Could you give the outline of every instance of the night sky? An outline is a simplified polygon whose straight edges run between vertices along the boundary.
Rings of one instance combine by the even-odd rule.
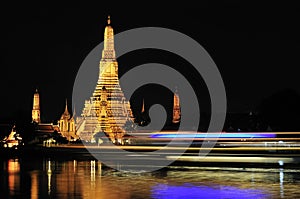
[[[58,119],[63,112],[66,97],[71,104],[73,84],[78,70],[82,62],[89,52],[102,41],[107,15],[111,15],[112,23],[115,33],[134,28],[149,26],[155,26],[173,29],[181,32],[194,39],[205,48],[216,64],[223,78],[227,93],[228,107],[228,112],[247,112],[253,109],[265,98],[284,89],[292,89],[300,93],[299,62],[300,45],[299,40],[299,7],[282,3],[265,4],[228,0],[217,4],[205,3],[198,5],[169,4],[163,5],[159,3],[143,1],[136,5],[124,4],[118,4],[114,1],[103,4],[41,5],[20,4],[1,6],[1,23],[0,40],[1,58],[0,81],[1,91],[0,118],[10,118],[20,112],[31,114],[32,98],[35,88],[40,89],[42,120],[46,122],[52,122]],[[187,70],[183,69],[185,64],[174,55],[160,56],[160,52],[135,52],[121,57],[119,61],[119,71],[121,76],[128,68],[141,64],[155,61],[167,64],[177,69],[181,67],[184,74],[191,77],[191,83],[197,87],[197,78]],[[208,92],[201,88],[196,88],[200,91]],[[148,92],[148,102],[151,96]]]

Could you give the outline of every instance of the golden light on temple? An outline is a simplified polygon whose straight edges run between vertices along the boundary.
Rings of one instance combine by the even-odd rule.
[[[58,123],[59,129],[61,134],[65,137],[70,141],[78,139],[78,136],[76,135],[75,122],[75,117],[74,119],[75,114],[75,110],[74,109],[72,117],[68,110],[68,106],[67,101],[66,99],[65,109],[63,113],[57,123]]]
[[[173,117],[172,122],[175,123],[179,123],[181,118],[181,114],[180,101],[177,88],[176,87],[174,94],[173,109]]]
[[[90,99],[85,101],[84,108],[80,117],[78,117],[76,123],[77,133],[82,140],[93,141],[94,135],[100,132],[105,132],[113,142],[119,142],[125,133],[124,127],[127,122],[133,122],[133,116],[129,101],[126,100],[123,92],[120,87],[118,75],[118,64],[114,47],[114,32],[111,26],[111,19],[108,15],[107,22],[104,32],[104,46],[101,60],[99,64],[99,75],[96,87]]]
[[[110,15],[108,15],[107,24],[110,25]]]
[[[41,122],[40,117],[40,99],[39,94],[37,88],[34,94],[33,101],[32,117],[32,121],[38,123],[40,123]]]
[[[142,105],[141,113],[144,113],[145,111],[144,99],[143,98]]]

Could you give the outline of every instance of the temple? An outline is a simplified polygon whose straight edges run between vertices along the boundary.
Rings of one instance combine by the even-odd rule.
[[[34,94],[33,101],[32,117],[32,122],[39,123],[41,122],[40,117],[40,99],[39,94],[37,88]]]
[[[178,92],[176,87],[174,94],[173,109],[173,117],[172,122],[175,124],[180,122],[181,117],[181,113],[180,102]]]
[[[32,121],[34,129],[34,137],[32,141],[31,139],[31,143],[40,143],[47,142],[52,139],[51,138],[54,132],[59,132],[59,126],[52,123],[46,123],[43,121],[41,121],[40,100],[40,96],[38,90],[36,89],[33,96],[33,100],[32,117]]]
[[[64,109],[64,111],[60,118],[61,119],[57,122],[59,127],[60,132],[62,135],[63,136],[67,138],[67,140],[72,141],[78,139],[78,137],[76,134],[75,125],[75,121],[74,117],[75,115],[75,111],[74,109],[72,117],[68,110],[67,101],[66,99],[65,111]]]
[[[77,132],[82,140],[92,141],[95,134],[101,132],[106,133],[113,142],[117,142],[121,140],[125,132],[126,125],[133,125],[133,117],[129,101],[127,101],[120,87],[118,75],[118,64],[114,47],[114,34],[109,15],[104,33],[104,48],[102,52],[102,57],[99,66],[99,76],[96,87],[90,99],[86,100],[81,115],[76,122]]]
[[[141,111],[139,115],[139,119],[138,122],[137,122],[139,126],[147,126],[151,121],[151,120],[148,114],[148,111],[145,110],[145,102],[143,98]]]

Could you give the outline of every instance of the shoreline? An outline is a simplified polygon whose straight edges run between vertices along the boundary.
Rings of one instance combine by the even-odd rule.
[[[171,147],[167,149],[157,146],[100,146],[86,146],[82,144],[63,145],[47,147],[39,146],[29,146],[16,149],[0,150],[0,158],[13,158],[32,159],[47,158],[57,160],[92,160],[104,158],[108,159],[111,158],[112,163],[122,164],[122,162],[128,163],[128,161],[133,164],[141,160],[141,157],[128,157],[120,153],[120,149],[135,154],[140,154],[144,155],[145,161],[155,164],[162,164],[165,162],[170,162],[169,166],[205,167],[210,167],[219,166],[224,167],[247,168],[257,167],[266,168],[300,168],[300,148],[298,147],[291,148],[277,147],[272,148],[268,147],[261,147],[257,149],[255,147],[229,148],[214,148],[205,156],[199,155],[199,150],[204,149],[199,147],[190,147],[181,155],[183,148],[177,147]],[[160,156],[154,159],[147,155],[156,150],[160,150]]]

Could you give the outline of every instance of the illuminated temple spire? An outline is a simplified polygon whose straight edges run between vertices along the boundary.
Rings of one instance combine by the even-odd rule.
[[[110,24],[111,22],[110,16],[108,16],[107,23],[104,33],[104,48],[102,52],[102,57],[99,66],[99,77],[98,82],[95,93],[93,94],[99,95],[99,92],[104,85],[107,89],[111,89],[113,85],[114,86],[118,84],[119,84],[118,73],[118,64],[116,60],[116,56],[114,46],[114,33],[113,29]],[[112,85],[108,86],[108,84],[109,83]]]
[[[79,137],[76,134],[75,126],[74,113],[73,114],[72,118],[71,115],[68,110],[67,98],[66,100],[65,109],[63,113],[57,123],[58,123],[59,129],[61,134],[65,137],[70,141],[75,138],[77,139]]]
[[[108,134],[112,141],[120,140],[125,133],[124,126],[128,121],[133,122],[133,117],[129,101],[126,100],[119,83],[118,72],[118,63],[116,59],[116,55],[114,45],[114,31],[111,25],[111,19],[109,15],[107,19],[107,24],[104,31],[104,47],[102,53],[102,57],[99,64],[99,76],[95,90],[89,100],[86,100],[85,105],[80,118],[78,116],[77,130],[82,140],[92,140],[94,135],[100,131],[103,131]]]
[[[40,100],[39,96],[38,89],[36,89],[34,94],[33,101],[32,117],[32,122],[39,123],[41,122],[40,117]]]
[[[178,92],[176,87],[175,89],[174,95],[173,108],[173,118],[172,122],[175,123],[179,123],[181,118],[181,113],[180,102]]]
[[[67,116],[71,116],[70,115],[68,111],[67,100],[66,98],[65,110],[63,114],[63,115]]]
[[[110,20],[110,15],[108,15],[107,22],[107,23],[109,26],[111,21]]]
[[[142,105],[141,113],[144,113],[145,111],[144,104],[144,100],[143,98]]]
[[[110,16],[108,16],[107,23],[106,28],[105,26],[104,37],[104,48],[102,52],[102,60],[111,61],[116,61],[116,59],[114,47],[114,33],[113,29],[110,24],[111,23]]]
[[[75,119],[76,112],[75,105],[74,106],[73,113],[72,117]]]

